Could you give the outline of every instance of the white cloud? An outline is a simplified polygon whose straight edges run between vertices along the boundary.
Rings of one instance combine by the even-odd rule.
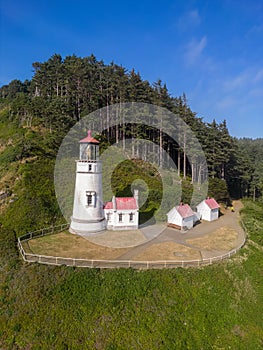
[[[256,83],[260,82],[263,78],[263,69],[261,69],[257,71],[254,78],[254,82]]]
[[[198,10],[193,10],[189,12],[188,11],[187,17],[189,24],[193,25],[191,26],[196,26],[200,24],[201,22],[201,20]]]
[[[177,28],[180,30],[184,31],[195,28],[195,27],[199,26],[201,22],[201,18],[199,14],[198,10],[195,9],[188,12],[187,12],[180,17],[177,22]]]
[[[262,35],[263,29],[263,24],[258,24],[260,25],[255,25],[249,29],[246,35],[247,36],[254,36],[258,34]]]
[[[197,41],[198,40],[192,40],[187,44],[185,48],[184,57],[186,61],[188,64],[192,64],[197,63],[197,62],[201,56],[207,44],[207,38],[205,35],[201,40]]]
[[[239,89],[245,86],[248,82],[250,80],[248,72],[241,72],[240,74],[235,77],[232,78],[225,81],[224,86],[226,89],[227,90],[234,90]]]
[[[217,101],[217,106],[219,109],[220,110],[224,110],[237,104],[237,100],[235,98],[228,96],[225,97],[218,102]]]
[[[225,90],[229,91],[233,91],[240,90],[245,88],[246,90],[250,87],[259,85],[263,79],[263,69],[255,69],[257,68],[250,69],[250,68],[240,72],[239,74],[234,77],[225,80],[224,85]]]
[[[259,98],[263,98],[263,88],[257,88],[253,89],[249,91],[249,95],[250,97]]]

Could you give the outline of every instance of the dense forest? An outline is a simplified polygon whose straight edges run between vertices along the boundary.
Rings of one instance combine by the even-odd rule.
[[[134,71],[128,72],[122,67],[114,64],[106,65],[92,56],[85,58],[71,56],[64,59],[55,54],[46,63],[33,63],[34,73],[32,80],[23,82],[15,80],[0,89],[0,273],[0,349],[22,349],[159,349],[262,349],[263,337],[262,308],[263,304],[262,259],[263,212],[262,195],[263,139],[237,139],[229,135],[225,121],[206,123],[191,110],[184,95],[175,98],[170,95],[166,86],[159,81],[153,84],[142,80],[139,74]],[[130,269],[89,269],[48,266],[24,263],[18,253],[17,238],[29,231],[64,222],[54,191],[54,169],[57,152],[63,139],[71,127],[85,115],[97,109],[116,103],[133,102],[149,103],[164,107],[184,120],[195,134],[204,149],[207,158],[209,174],[209,194],[222,201],[237,197],[251,197],[243,200],[244,208],[241,215],[248,234],[246,246],[230,259],[202,268],[138,271]],[[186,156],[187,149],[171,142],[168,136],[159,129],[142,128],[135,124],[121,124],[116,128],[109,128],[107,117],[102,123],[101,148],[105,149],[118,139],[131,138],[131,132],[164,147],[174,160],[183,183],[182,198],[187,202],[191,195],[194,178]],[[133,159],[117,166],[111,184],[116,192],[122,195],[137,176],[149,184],[150,202],[144,214],[147,220],[160,198],[161,186],[160,176],[154,167],[137,158],[136,148]],[[173,127],[173,119],[164,121]],[[159,155],[160,166],[163,158]]]
[[[27,128],[33,131],[39,128],[46,131],[45,137],[49,139],[49,145],[52,150],[57,150],[61,141],[72,126],[84,116],[103,107],[108,107],[116,103],[133,102],[142,102],[164,107],[187,123],[199,141],[205,153],[210,178],[215,189],[227,189],[232,198],[248,197],[259,198],[263,195],[263,158],[262,153],[263,139],[252,140],[248,139],[239,140],[231,136],[228,131],[226,120],[218,122],[214,120],[210,123],[205,122],[191,110],[185,95],[178,97],[171,96],[165,84],[159,80],[152,84],[142,79],[140,75],[133,70],[129,72],[123,67],[112,63],[107,65],[102,61],[98,61],[94,55],[87,57],[81,58],[74,55],[63,58],[57,53],[44,63],[36,62],[32,64],[34,73],[32,79],[22,82],[18,80],[14,80],[7,85],[1,87],[0,92],[2,108],[7,107],[9,121],[17,123],[18,128]],[[102,140],[107,144],[133,137],[147,139],[156,143],[169,154],[177,165],[178,174],[184,179],[191,177],[192,181],[198,181],[197,171],[190,165],[186,156],[188,147],[185,142],[179,145],[171,141],[161,128],[152,129],[129,123],[121,122],[115,128],[110,128],[110,115],[100,121],[104,130]],[[34,141],[30,139],[24,143],[16,157],[21,157],[31,153]],[[174,121],[169,117],[161,121],[170,128],[174,128]],[[163,158],[161,153],[158,160],[162,167]],[[10,144],[4,152],[12,153]],[[226,200],[226,195],[222,194],[218,199]],[[139,154],[134,147],[134,157]]]

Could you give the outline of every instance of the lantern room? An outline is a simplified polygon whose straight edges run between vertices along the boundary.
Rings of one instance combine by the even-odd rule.
[[[88,130],[88,135],[83,139],[79,141],[80,145],[80,154],[79,159],[82,161],[93,162],[97,162],[95,161],[99,160],[99,141],[92,137],[91,130]]]

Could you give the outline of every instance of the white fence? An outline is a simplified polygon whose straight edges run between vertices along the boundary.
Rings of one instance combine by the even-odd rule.
[[[116,260],[82,259],[59,257],[26,253],[21,242],[25,242],[34,238],[50,234],[61,232],[69,228],[69,224],[62,224],[64,225],[55,226],[38,230],[33,232],[28,233],[18,238],[18,244],[19,250],[25,262],[34,262],[52,265],[61,265],[94,268],[123,268],[146,269],[153,269],[185,267],[197,267],[214,263],[230,257],[236,253],[245,243],[246,238],[245,237],[240,245],[234,249],[222,255],[210,258],[197,260],[180,260],[182,261],[174,260],[145,261],[123,260]],[[245,225],[241,222],[245,232]]]

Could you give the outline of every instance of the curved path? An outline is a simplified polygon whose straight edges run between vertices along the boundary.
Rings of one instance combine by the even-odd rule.
[[[239,210],[242,208],[242,204],[239,200],[234,203],[235,212],[231,212],[228,208],[223,215],[217,220],[212,222],[207,222],[203,221],[192,229],[184,233],[175,229],[163,226],[163,231],[155,238],[154,226],[150,226],[141,230],[145,236],[149,239],[152,231],[153,239],[146,242],[131,249],[118,257],[118,259],[129,260],[157,260],[156,257],[160,260],[171,260],[176,259],[181,260],[202,259],[214,257],[222,255],[239,246],[244,242],[245,234],[240,224]]]
[[[25,249],[22,254],[25,260],[42,262],[47,263],[57,263],[58,258],[61,264],[67,264],[68,260],[62,259],[82,259],[89,262],[92,261],[102,262],[107,261],[106,268],[111,261],[122,262],[128,261],[130,266],[132,261],[146,263],[153,262],[184,262],[203,261],[230,256],[230,252],[234,252],[244,244],[245,240],[245,233],[240,224],[240,220],[239,211],[242,207],[242,203],[238,201],[234,202],[235,213],[225,209],[223,215],[218,220],[211,222],[202,222],[189,231],[185,232],[171,228],[168,228],[164,225],[154,225],[140,228],[139,230],[121,232],[117,231],[109,231],[90,237],[86,236],[72,235],[65,232],[61,232],[56,235],[51,235],[33,239],[26,240]],[[117,267],[114,264],[110,267]],[[28,254],[28,260],[25,254]]]

